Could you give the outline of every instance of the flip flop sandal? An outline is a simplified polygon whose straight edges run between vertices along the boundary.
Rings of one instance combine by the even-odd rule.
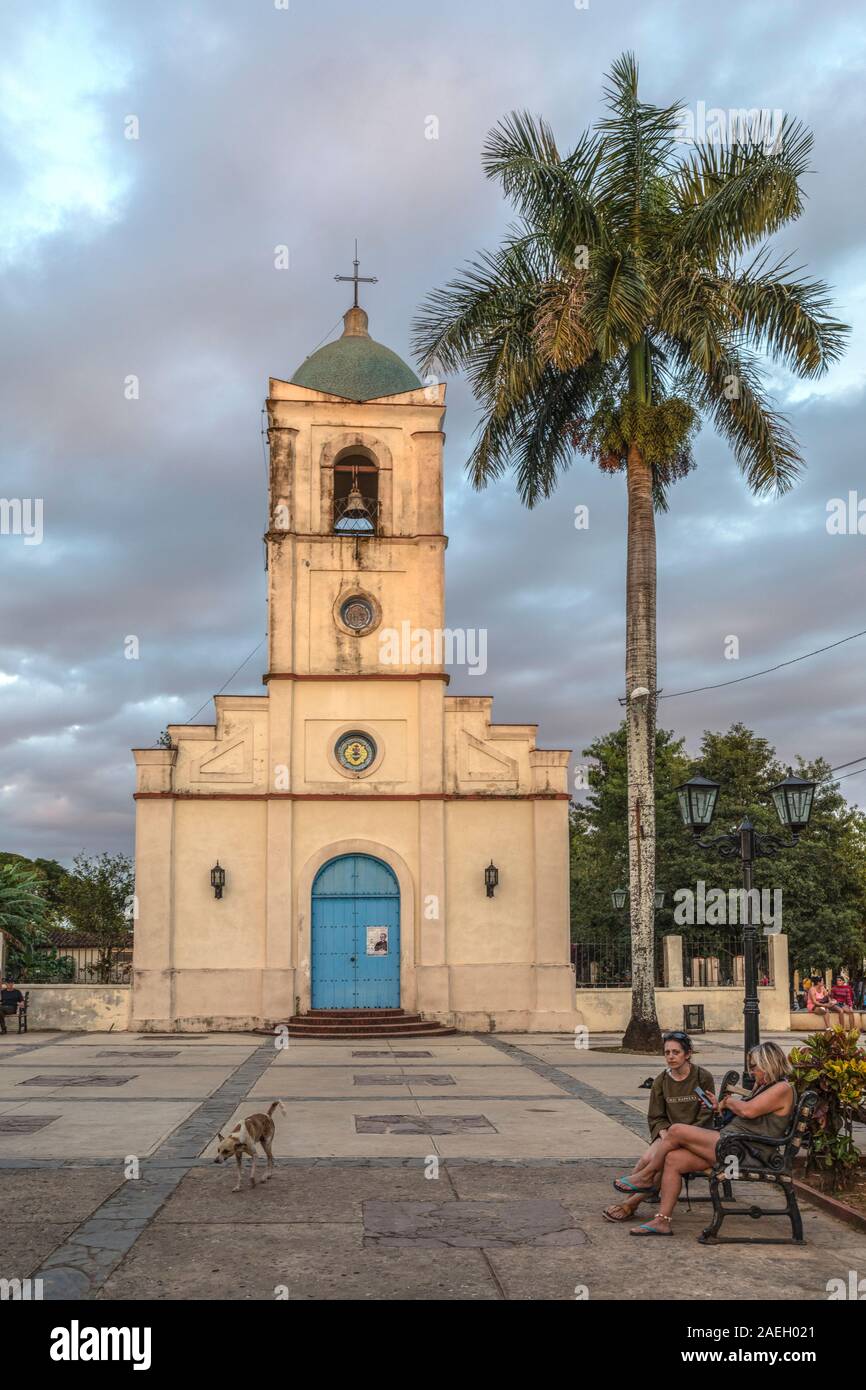
[[[615,1190],[630,1195],[649,1195],[653,1193],[657,1190],[654,1186],[636,1186],[632,1184],[625,1178],[617,1178],[613,1180],[613,1186]]]
[[[667,1230],[660,1230],[652,1226],[648,1222],[630,1230],[629,1234],[635,1236],[653,1236],[670,1237],[672,1234],[669,1224]]]
[[[626,1210],[623,1204],[615,1204],[608,1208],[602,1210],[602,1215],[604,1219],[614,1224],[623,1223],[633,1218],[633,1213]],[[611,1214],[615,1211],[619,1211],[623,1213],[620,1217]]]

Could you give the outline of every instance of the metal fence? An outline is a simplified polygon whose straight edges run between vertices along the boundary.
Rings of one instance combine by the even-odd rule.
[[[631,988],[632,982],[631,959],[631,944],[629,939],[607,940],[571,943],[572,964],[575,970],[576,988]],[[654,951],[655,982],[657,986],[663,985],[664,960],[661,939],[657,937]]]
[[[690,987],[736,986],[743,987],[745,983],[745,961],[742,936],[732,933],[708,939],[682,939],[682,964],[684,985]],[[758,936],[756,944],[758,984],[773,985],[774,981],[767,937]]]
[[[36,950],[24,961],[11,953],[6,968],[18,984],[48,983],[65,984],[130,984],[132,976],[132,947],[69,947],[64,950],[63,946],[46,950]]]
[[[684,987],[745,986],[745,969],[742,936],[731,932],[714,938],[682,938],[682,974]],[[571,944],[571,956],[577,988],[630,988],[632,984],[630,939],[623,938],[577,942]],[[757,971],[759,984],[773,985],[774,981],[767,937],[757,938]],[[665,987],[663,937],[656,937],[654,956],[654,977],[656,987]]]

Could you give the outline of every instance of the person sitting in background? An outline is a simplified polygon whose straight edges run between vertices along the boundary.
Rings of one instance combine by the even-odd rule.
[[[0,989],[0,1030],[4,1035],[7,1031],[6,1022],[6,1016],[15,1016],[24,1001],[24,996],[15,986],[13,982],[7,979],[2,982],[2,989]]]
[[[647,1118],[650,1134],[650,1144],[638,1161],[630,1175],[616,1179],[613,1184],[617,1191],[626,1194],[626,1199],[607,1207],[602,1214],[606,1220],[617,1223],[630,1220],[641,1203],[648,1196],[657,1196],[656,1188],[661,1166],[662,1139],[674,1123],[711,1127],[714,1113],[712,1102],[702,1102],[697,1087],[710,1096],[715,1088],[712,1073],[692,1062],[693,1044],[688,1035],[680,1030],[662,1034],[666,1068],[653,1082],[649,1102]]]
[[[827,990],[823,981],[820,979],[807,990],[807,1008],[809,1012],[821,1017],[823,1030],[834,1026],[831,1020],[833,1016],[841,1016],[843,1012],[842,1007],[835,1001]]]
[[[854,1012],[854,995],[850,984],[839,975],[830,993],[832,998],[840,1007],[842,1011],[841,1015],[843,1028],[853,1029],[858,1028]]]

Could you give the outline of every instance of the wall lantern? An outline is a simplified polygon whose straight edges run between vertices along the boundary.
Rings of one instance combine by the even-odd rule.
[[[713,817],[720,784],[703,777],[698,776],[690,779],[676,789],[680,810],[684,825],[696,834],[709,827]]]
[[[771,793],[779,820],[784,827],[795,833],[805,829],[810,819],[816,783],[795,777],[789,767],[787,778],[772,788]]]
[[[487,897],[493,897],[495,888],[498,886],[499,878],[498,870],[491,859],[490,865],[486,868],[484,873],[486,888]]]
[[[655,911],[660,912],[664,907],[664,902],[665,894],[663,890],[656,890],[654,895],[655,905]]]
[[[226,877],[225,870],[217,862],[211,871],[210,878],[211,884],[214,890],[215,898],[221,899],[223,895],[223,888],[225,884]]]

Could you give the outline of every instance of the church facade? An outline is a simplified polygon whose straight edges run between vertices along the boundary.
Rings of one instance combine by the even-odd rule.
[[[463,1030],[562,1030],[576,1023],[574,982],[569,960],[567,750],[537,749],[535,724],[495,724],[489,695],[449,696],[445,664],[460,641],[445,629],[443,495],[445,385],[422,385],[402,359],[369,337],[366,312],[356,305],[345,314],[343,335],[308,358],[291,381],[271,379],[269,397],[268,658],[263,695],[217,695],[215,724],[169,726],[170,746],[136,750],[136,896],[133,1028],[162,1031],[266,1027],[315,1009],[402,1008]]]

